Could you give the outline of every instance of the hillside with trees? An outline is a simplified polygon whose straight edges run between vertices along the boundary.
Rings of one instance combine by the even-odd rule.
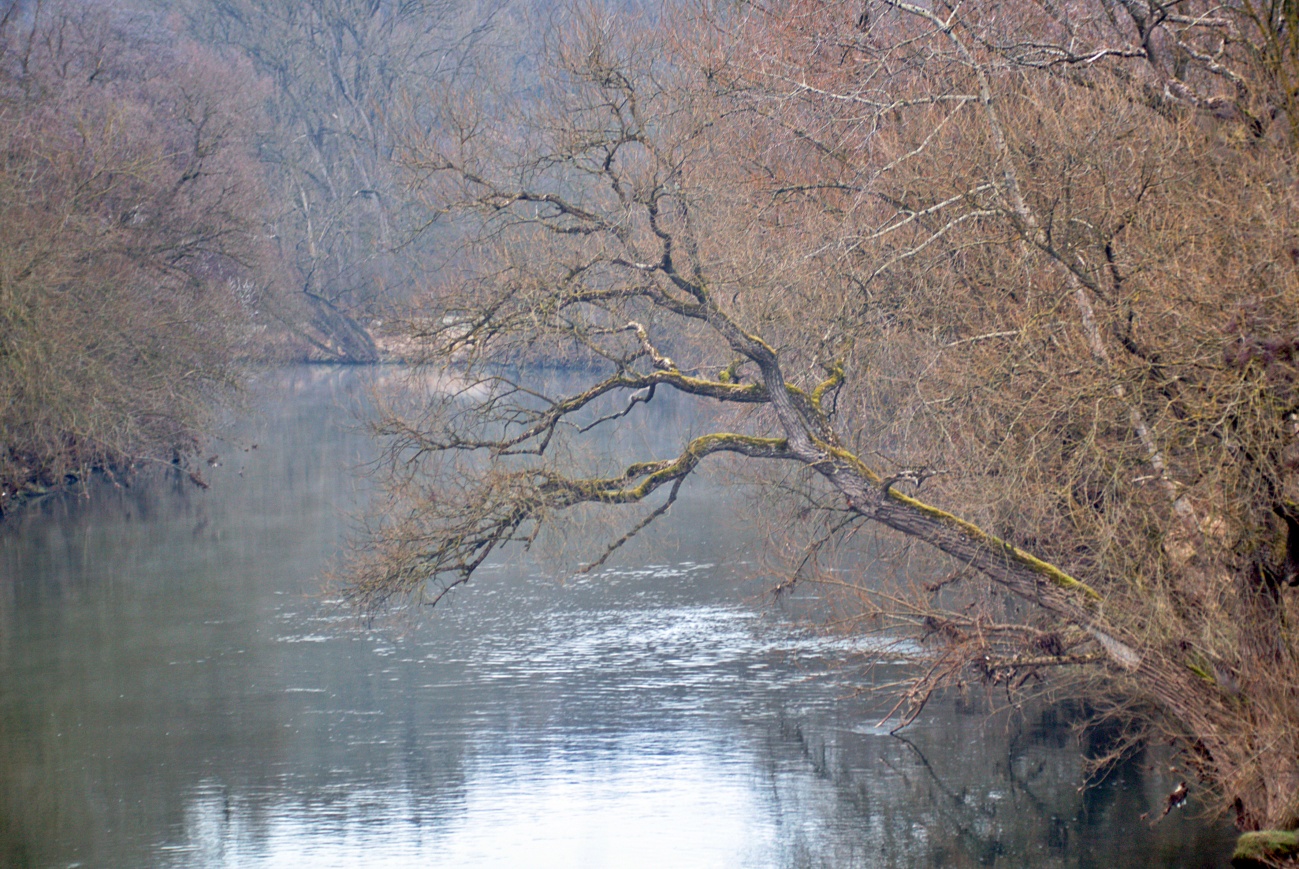
[[[391,119],[412,101],[422,99],[444,82],[469,73],[470,48],[489,34],[499,3],[459,3],[446,0],[394,3],[348,0],[297,4],[281,0],[159,3],[181,18],[186,34],[245,59],[264,82],[267,118],[254,143],[266,186],[268,230],[281,260],[286,306],[279,316],[326,361],[374,362],[379,351],[362,321],[387,318],[419,289],[432,245],[411,231],[422,218],[413,211],[395,155],[399,133]]]

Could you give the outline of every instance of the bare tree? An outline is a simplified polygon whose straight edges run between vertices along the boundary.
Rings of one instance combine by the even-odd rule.
[[[178,46],[155,19],[110,7],[89,9],[77,3],[39,3],[21,11],[16,3],[0,5],[0,298],[0,513],[23,491],[42,491],[98,468],[118,472],[145,461],[178,462],[198,449],[198,438],[215,405],[236,383],[235,359],[248,336],[249,309],[239,297],[256,259],[257,176],[242,123],[256,114],[246,103],[246,79],[191,43]]]
[[[396,400],[378,430],[389,439],[391,504],[356,572],[355,594],[373,604],[403,593],[439,599],[505,544],[533,542],[547,521],[578,508],[640,509],[598,561],[664,513],[707,458],[740,457],[727,468],[773,481],[810,544],[781,587],[813,577],[816,558],[861,540],[860,526],[885,529],[881,539],[925,542],[948,559],[946,580],[912,584],[825,577],[861,599],[860,627],[922,636],[932,657],[897,707],[905,724],[937,688],[973,679],[1020,686],[1047,677],[1109,699],[1136,726],[1176,738],[1244,829],[1299,826],[1299,735],[1292,586],[1299,577],[1299,495],[1295,492],[1299,287],[1293,238],[1293,25],[1285,8],[1132,2],[1008,3],[984,6],[804,1],[678,14],[654,29],[587,11],[563,21],[536,101],[454,97],[410,158],[430,205],[467,229],[461,258],[417,332],[434,364],[452,366],[461,388],[421,397],[410,414]],[[660,389],[675,389],[728,412],[726,428],[617,469],[577,464],[569,447],[581,432],[627,414],[653,414]],[[592,376],[580,389],[553,396],[496,367],[537,345],[584,353]]]
[[[1289,347],[1296,333],[1292,199],[1289,194],[1292,104],[1273,70],[1286,25],[1279,11],[1134,4],[1015,5],[983,12],[882,3],[867,30],[854,32],[821,19],[764,54],[765,114],[825,156],[807,183],[840,185],[832,200],[812,193],[805,205],[853,215],[828,232],[820,249],[842,262],[905,337],[867,352],[874,370],[905,371],[902,386],[860,404],[857,447],[937,463],[950,472],[935,487],[971,516],[1096,587],[1151,671],[1104,683],[1127,700],[1149,704],[1140,719],[1182,737],[1245,827],[1295,825],[1296,752],[1287,678],[1293,648],[1286,594],[1295,556],[1294,373]],[[1056,637],[1024,633],[1018,651],[988,640],[984,624],[913,600],[897,615],[946,641],[946,662],[916,694],[994,661],[992,679],[1024,680],[1035,668],[1073,660],[1038,654],[1026,640],[1060,649]],[[818,188],[785,187],[775,198],[785,209]],[[840,18],[844,11],[818,4],[802,10]],[[1172,703],[1153,690],[1182,682]]]
[[[405,2],[352,0],[300,3],[283,0],[222,0],[218,2],[178,3],[196,36],[243,53],[272,84],[270,122],[258,146],[278,208],[268,230],[279,245],[301,297],[281,315],[329,358],[371,362],[378,356],[374,342],[355,317],[384,314],[408,297],[419,278],[413,263],[424,241],[411,242],[412,215],[392,158],[396,140],[391,118],[404,102],[404,94],[426,94],[463,71],[468,47],[484,35],[499,3],[461,3],[444,0]]]

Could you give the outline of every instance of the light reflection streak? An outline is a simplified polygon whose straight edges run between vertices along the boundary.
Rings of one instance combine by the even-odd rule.
[[[778,824],[751,757],[740,757],[704,734],[628,733],[613,750],[552,750],[540,758],[530,751],[511,751],[499,741],[508,735],[495,733],[474,749],[479,759],[470,765],[464,790],[454,807],[421,807],[417,795],[391,788],[355,791],[338,804],[317,807],[288,803],[263,809],[267,816],[259,825],[248,822],[248,807],[231,803],[218,786],[200,787],[186,807],[185,846],[175,851],[173,866],[307,868],[312,867],[544,867],[612,866],[767,867],[777,848]]]

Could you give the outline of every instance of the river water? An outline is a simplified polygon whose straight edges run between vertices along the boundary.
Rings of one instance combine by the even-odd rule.
[[[598,575],[566,580],[536,561],[511,561],[487,570],[437,611],[417,620],[366,626],[335,601],[319,577],[339,551],[368,487],[358,468],[371,451],[351,416],[371,372],[313,366],[264,375],[252,420],[218,446],[208,491],[169,477],[37,505],[0,525],[0,867],[528,867],[1223,866],[1230,851],[1231,831],[1184,808],[1153,827],[1139,816],[1161,806],[1176,777],[1161,760],[1142,758],[1080,794],[1080,747],[1059,710],[990,717],[951,698],[935,702],[901,740],[873,726],[888,704],[856,691],[860,671],[835,664],[865,650],[860,643],[803,630],[762,596],[752,540],[717,530],[718,503],[736,493],[705,482],[688,491],[658,534]]]

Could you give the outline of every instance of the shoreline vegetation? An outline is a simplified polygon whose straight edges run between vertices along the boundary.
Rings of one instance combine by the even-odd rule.
[[[475,27],[495,4],[416,2],[393,11],[366,3],[293,5],[251,0],[219,5],[195,0],[0,0],[0,513],[86,478],[93,468],[117,480],[142,467],[201,465],[202,439],[214,415],[238,396],[243,365],[290,361],[376,362],[381,354],[364,323],[398,310],[418,288],[418,271],[435,245],[411,240],[393,152],[395,132],[383,118],[398,89],[423,89],[452,73],[438,66],[453,47],[473,44]]]
[[[418,232],[428,218],[421,203],[409,194],[400,158],[406,119],[392,109],[475,71],[470,51],[484,42],[519,53],[527,16],[500,0],[422,0],[394,5],[346,0],[333,4],[240,0],[216,5],[202,0],[0,0],[0,515],[26,498],[61,489],[95,469],[119,478],[140,467],[197,463],[207,423],[238,391],[242,365],[295,361],[367,363],[409,355],[395,335],[370,326],[392,321],[427,289],[425,276],[445,261],[445,242],[436,232]]]
[[[214,411],[229,401],[238,401],[245,373],[275,367],[299,365],[390,366],[419,366],[428,356],[427,343],[412,336],[420,330],[409,322],[359,321],[346,318],[357,352],[350,353],[321,328],[305,324],[289,326],[281,322],[246,324],[232,371],[233,379],[224,395],[215,397]],[[204,431],[196,431],[181,449],[173,449],[171,453],[129,455],[104,452],[89,461],[80,461],[80,453],[73,438],[61,449],[42,455],[24,454],[0,442],[0,522],[8,514],[49,497],[73,491],[96,473],[115,485],[128,484],[133,476],[153,469],[175,470],[189,477],[193,484],[205,489],[200,456],[204,451]],[[523,354],[509,364],[519,367],[569,369],[590,364],[576,347],[570,347],[567,352]]]

